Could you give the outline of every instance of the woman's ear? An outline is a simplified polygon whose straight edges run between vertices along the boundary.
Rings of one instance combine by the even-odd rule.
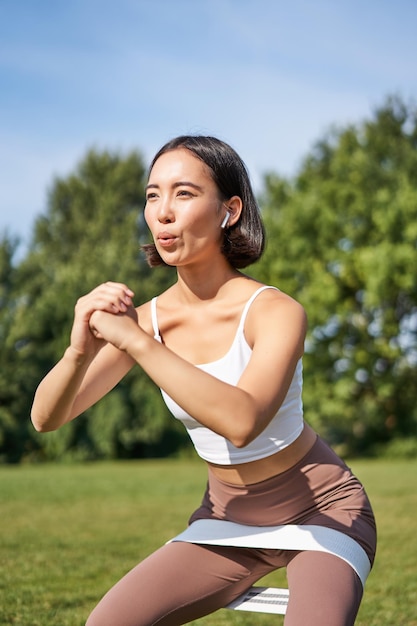
[[[233,226],[239,219],[242,211],[243,206],[241,198],[238,196],[234,196],[227,200],[224,204],[227,210],[229,216],[224,227],[222,222],[222,228],[229,227]]]

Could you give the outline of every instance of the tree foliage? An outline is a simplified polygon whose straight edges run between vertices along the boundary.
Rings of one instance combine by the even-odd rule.
[[[17,304],[16,295],[17,271],[13,263],[13,258],[17,248],[18,242],[5,234],[0,242],[0,373],[0,460],[19,460],[22,454],[25,427],[17,417],[25,410],[25,399],[30,391],[28,387],[28,374],[20,359],[19,346],[14,344],[10,339],[15,320]]]
[[[146,236],[143,221],[145,171],[141,156],[135,152],[124,157],[106,152],[90,151],[81,162],[75,172],[65,179],[56,179],[50,189],[47,212],[35,222],[33,242],[27,255],[15,271],[17,275],[12,301],[13,317],[8,312],[0,326],[7,336],[6,347],[19,362],[14,374],[11,367],[6,367],[5,385],[9,390],[10,398],[4,400],[4,421],[10,422],[23,431],[20,435],[20,446],[12,458],[28,455],[50,458],[73,456],[80,458],[124,457],[149,453],[158,448],[166,430],[171,431],[174,426],[167,426],[167,417],[157,392],[140,369],[136,368],[121,382],[113,393],[77,419],[54,433],[39,436],[34,433],[28,419],[34,390],[42,377],[61,356],[68,343],[76,300],[98,284],[108,280],[126,282],[135,292],[138,304],[165,287],[174,276],[168,272],[149,270],[140,251],[140,239]],[[3,245],[3,289],[8,289],[7,268],[10,264],[7,247]],[[11,461],[10,444],[4,440],[3,456]]]
[[[333,129],[311,150],[294,179],[285,179],[272,172],[265,176],[261,204],[269,237],[265,256],[249,273],[269,284],[275,284],[302,302],[309,316],[309,330],[304,361],[305,379],[304,401],[307,420],[344,453],[369,453],[393,441],[393,448],[404,449],[402,441],[417,441],[416,371],[417,361],[417,111],[396,97],[387,99],[370,120],[341,129]],[[145,172],[141,155],[136,152],[124,156],[91,150],[68,177],[53,180],[45,213],[36,220],[31,247],[21,262],[13,262],[18,242],[5,234],[0,241],[0,460],[10,462],[26,459],[140,457],[173,453],[188,440],[181,426],[169,416],[158,391],[138,366],[132,370],[113,392],[81,416],[55,433],[37,435],[29,422],[29,413],[35,388],[43,376],[61,356],[68,342],[76,299],[105,280],[124,281],[135,291],[137,305],[164,290],[176,276],[167,268],[149,269],[139,247],[148,237],[143,218]]]
[[[406,107],[399,98],[393,97],[375,112],[374,118],[359,125],[331,131],[308,156],[296,178],[291,182],[271,173],[266,177],[263,204],[269,242],[267,253],[256,271],[259,277],[280,286],[300,300],[307,309],[309,320],[309,332],[305,360],[305,387],[304,402],[308,419],[333,443],[343,443],[345,451],[368,451],[395,438],[417,436],[416,374],[417,358],[417,117],[415,109]]]

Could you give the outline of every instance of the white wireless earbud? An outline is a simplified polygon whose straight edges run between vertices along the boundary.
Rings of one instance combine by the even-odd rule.
[[[231,215],[232,214],[228,211],[226,211],[226,214],[222,222],[220,227],[224,230],[227,225],[228,221]]]

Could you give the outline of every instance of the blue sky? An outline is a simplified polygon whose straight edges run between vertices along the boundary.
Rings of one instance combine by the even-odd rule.
[[[0,230],[28,241],[35,218],[46,209],[48,191],[55,176],[65,176],[74,169],[90,146],[124,152],[138,148],[147,162],[165,140],[182,133],[215,134],[233,145],[248,165],[256,188],[260,186],[263,172],[271,170],[291,177],[315,142],[334,124],[341,126],[362,121],[391,93],[398,93],[407,101],[417,98],[417,1],[409,0],[255,0],[0,0]]]

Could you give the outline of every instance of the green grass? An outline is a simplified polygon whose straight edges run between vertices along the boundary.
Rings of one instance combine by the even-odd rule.
[[[0,625],[5,626],[82,626],[92,608],[110,586],[137,562],[184,528],[190,512],[198,505],[205,483],[204,463],[193,460],[148,461],[82,465],[4,466],[0,468],[0,560]],[[417,488],[417,461],[355,461],[351,466],[365,484],[377,517],[379,540],[376,564],[369,578],[357,622],[358,626],[417,626],[417,540],[416,536]],[[222,611],[195,622],[195,626],[257,625],[282,624],[283,617]],[[283,571],[267,576],[267,583],[285,585]]]

